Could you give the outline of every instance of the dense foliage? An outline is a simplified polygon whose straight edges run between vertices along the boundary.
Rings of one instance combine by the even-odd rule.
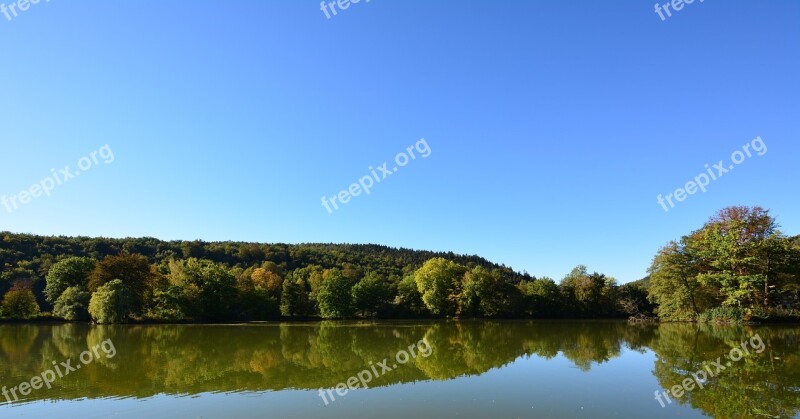
[[[660,317],[671,320],[697,320],[704,311],[718,307],[735,307],[743,310],[743,318],[772,315],[798,306],[798,240],[785,237],[776,228],[774,220],[759,208],[726,208],[703,228],[663,248],[655,258],[648,279],[619,286],[613,278],[578,265],[558,283],[547,277],[537,278],[475,256],[396,249],[374,245],[217,243],[124,239],[46,237],[0,232],[0,292],[10,300],[5,317],[28,318],[42,309],[67,320],[85,320],[88,314],[97,322],[156,321],[220,322],[288,318],[409,317],[467,317],[602,318],[652,315],[657,305]],[[719,318],[718,313],[703,318]]]
[[[208,322],[275,319],[279,318],[410,317],[458,316],[465,317],[602,317],[625,316],[649,310],[642,288],[637,292],[621,292],[629,286],[617,287],[612,279],[598,273],[589,274],[584,266],[575,269],[560,287],[548,278],[539,279],[490,262],[480,257],[364,245],[307,244],[299,245],[243,243],[165,242],[150,238],[124,239],[50,237],[1,233],[0,252],[3,268],[0,278],[0,293],[19,281],[28,282],[41,307],[59,317],[70,320],[85,320],[90,313],[93,320],[105,323],[135,321],[197,321]],[[613,301],[617,293],[640,297],[627,307]]]
[[[18,319],[27,319],[39,314],[39,306],[29,284],[25,282],[17,282],[5,295],[0,306],[0,312],[3,316]]]
[[[658,252],[650,268],[649,285],[649,299],[659,305],[658,314],[662,319],[689,321],[694,320],[728,322],[775,317],[800,317],[800,248],[797,237],[789,238],[777,229],[776,220],[760,207],[730,207],[720,211],[700,229],[682,237],[678,242],[670,242]]]
[[[66,289],[57,299],[54,305],[53,314],[58,317],[71,321],[84,320],[89,320],[89,315],[88,308],[90,303],[91,295],[83,286],[74,286]]]
[[[115,279],[99,287],[92,295],[88,307],[88,311],[92,318],[99,323],[104,324],[109,324],[126,323],[129,319],[132,307],[131,302],[132,298],[125,285],[121,280]]]

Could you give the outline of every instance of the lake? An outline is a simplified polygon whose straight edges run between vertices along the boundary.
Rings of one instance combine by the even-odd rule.
[[[738,417],[783,418],[800,417],[800,326],[717,326],[686,324],[632,324],[622,321],[476,321],[417,321],[277,323],[234,325],[147,325],[91,326],[83,324],[0,324],[0,383],[3,387],[1,418],[284,418],[607,418]]]

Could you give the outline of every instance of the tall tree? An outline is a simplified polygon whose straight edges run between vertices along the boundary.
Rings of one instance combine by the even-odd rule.
[[[89,304],[88,311],[91,316],[97,323],[104,324],[112,324],[127,323],[131,312],[131,307],[132,297],[129,290],[121,280],[115,279],[100,286],[92,295]]]
[[[655,257],[649,269],[650,278],[648,294],[648,299],[659,306],[657,310],[659,317],[667,320],[688,321],[696,319],[702,311],[717,304],[714,288],[704,284],[698,279],[701,263],[689,243],[692,239],[687,236],[679,243],[673,241],[661,248]]]
[[[466,271],[465,267],[456,263],[437,256],[427,261],[415,273],[415,279],[419,291],[422,295],[422,300],[430,312],[435,315],[456,315],[462,284],[462,277]]]
[[[16,319],[28,319],[38,314],[40,309],[35,297],[32,291],[30,281],[17,281],[5,295],[0,306],[0,310],[3,316]]]
[[[490,317],[502,317],[518,315],[522,308],[522,294],[520,290],[504,279],[499,271],[491,271],[479,265],[464,274],[463,279],[463,287],[459,302],[459,315]]]
[[[412,273],[404,276],[397,286],[397,294],[394,301],[395,311],[405,316],[419,316],[428,315],[429,311],[422,300],[422,296],[417,287],[414,274]]]
[[[256,268],[253,272],[251,276],[252,281],[255,288],[264,290],[274,297],[278,298],[280,294],[282,283],[282,278],[276,273],[263,268]]]
[[[289,317],[305,316],[308,304],[308,296],[305,291],[305,287],[303,279],[299,277],[295,279],[295,277],[292,273],[288,273],[284,279],[282,289],[282,293],[280,307],[281,315]]]
[[[96,262],[92,259],[84,257],[68,257],[54,264],[50,269],[46,276],[46,287],[44,291],[46,299],[49,303],[54,304],[61,294],[69,287],[78,286],[86,287],[91,273],[95,269]]]
[[[771,299],[784,303],[791,284],[798,279],[797,262],[800,258],[791,245],[791,241],[778,231],[775,219],[765,210],[759,207],[729,207],[720,211],[701,228],[682,238],[680,243],[671,242],[657,254],[650,269],[651,276],[649,299],[659,305],[658,311],[661,318],[679,320],[692,320],[708,309],[721,305],[732,307],[747,316],[764,313],[775,307]]]
[[[351,290],[353,286],[351,280],[345,277],[340,269],[332,269],[327,271],[319,290],[318,299],[320,314],[323,318],[342,318],[352,316],[353,312],[353,308]]]
[[[579,265],[563,278],[561,282],[561,288],[564,300],[568,307],[572,316],[603,316],[603,304],[604,290],[607,286],[607,282],[608,278],[603,274],[595,273],[589,274],[585,265]]]
[[[54,315],[70,321],[85,320],[89,319],[88,307],[91,296],[84,286],[73,286],[66,289],[58,298],[54,304],[53,313]]]
[[[386,314],[393,298],[389,282],[374,272],[368,272],[352,289],[352,299],[353,307],[357,313],[368,317]]]
[[[524,283],[521,288],[525,296],[526,304],[526,312],[529,316],[547,318],[557,317],[561,314],[562,308],[562,295],[558,285],[554,280],[548,277],[543,277]]]
[[[224,265],[205,260],[191,258],[189,259],[171,264],[170,282],[183,290],[186,304],[185,311],[188,315],[196,319],[201,319],[211,321],[227,320],[235,317],[234,306],[237,297],[236,278]]]
[[[705,284],[719,287],[724,299],[723,304],[732,306],[751,307],[760,303],[759,294],[766,284],[767,276],[756,268],[760,257],[764,257],[764,241],[776,234],[776,221],[761,207],[730,207],[722,210],[709,220],[695,236],[699,256],[708,263],[708,269],[700,273],[699,280]]]
[[[123,253],[113,256],[108,256],[97,263],[89,278],[88,288],[92,292],[96,291],[99,287],[118,278],[130,294],[132,314],[138,315],[142,313],[145,301],[151,294],[158,274],[149,263],[146,257],[136,254]]]

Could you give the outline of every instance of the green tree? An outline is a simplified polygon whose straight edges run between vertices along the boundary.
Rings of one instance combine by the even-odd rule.
[[[308,296],[305,290],[305,285],[302,278],[296,278],[291,272],[284,278],[282,290],[282,296],[280,306],[281,315],[289,317],[294,317],[305,316],[308,304]]]
[[[352,286],[351,280],[345,277],[339,269],[334,268],[327,271],[319,290],[318,300],[320,315],[324,318],[341,318],[348,317],[353,315],[353,308],[351,292]]]
[[[308,315],[313,315],[318,314],[318,302],[317,297],[322,283],[325,270],[320,265],[307,265],[309,266],[294,270],[293,274],[296,280],[300,280],[305,294],[303,298],[304,309],[304,313]]]
[[[56,301],[67,288],[78,286],[86,287],[88,282],[89,276],[95,267],[96,263],[93,259],[82,257],[68,257],[56,263],[51,267],[46,276],[46,287],[44,292],[47,302],[54,304]]]
[[[393,297],[390,285],[387,281],[381,278],[374,272],[368,272],[357,284],[352,287],[352,301],[355,311],[364,316],[375,316],[385,314],[390,306]]]
[[[708,264],[697,279],[705,285],[718,287],[724,299],[723,304],[728,306],[747,307],[761,306],[768,296],[762,291],[769,288],[769,271],[759,267],[760,261],[768,259],[771,248],[764,245],[768,240],[780,237],[775,220],[771,217],[767,211],[759,207],[730,207],[722,210],[709,220],[695,236],[699,256]]]
[[[604,290],[606,295],[610,294],[614,287],[613,283],[608,284],[608,278],[604,275],[596,272],[591,274],[588,273],[586,266],[579,265],[563,278],[560,285],[565,303],[568,308],[570,316],[591,317],[607,315],[609,313],[604,313]]]
[[[419,316],[430,314],[422,299],[422,295],[419,291],[416,282],[414,274],[408,274],[397,284],[397,294],[394,301],[394,305],[397,312],[403,315],[412,316]]]
[[[671,242],[657,254],[650,269],[651,277],[648,298],[659,306],[657,311],[660,317],[670,320],[693,320],[708,310],[723,306],[740,310],[748,318],[755,314],[767,313],[777,305],[791,306],[796,298],[796,290],[792,299],[792,284],[796,284],[799,273],[797,268],[800,254],[793,249],[791,240],[778,231],[776,222],[769,212],[759,207],[729,207],[718,212],[701,229],[681,238],[680,243]]]
[[[561,309],[561,292],[558,285],[553,279],[547,277],[543,277],[526,283],[521,287],[526,301],[525,305],[527,314],[534,317],[547,318],[557,317],[560,313]]]
[[[504,279],[499,271],[492,271],[477,265],[463,276],[463,288],[459,303],[459,315],[490,317],[505,317],[520,314],[522,307],[522,294],[520,290]]]
[[[467,269],[463,266],[440,257],[429,259],[415,274],[415,280],[425,306],[435,315],[456,315],[461,289],[461,279]]]
[[[167,284],[157,288],[153,291],[153,297],[149,305],[148,317],[153,319],[171,321],[180,321],[188,319],[187,309],[190,305],[183,286]]]
[[[104,324],[112,324],[127,323],[129,319],[131,311],[131,302],[132,298],[127,287],[121,280],[116,279],[102,285],[93,293],[89,303],[89,314],[97,323]]]
[[[174,267],[175,271],[170,273],[172,283],[182,287],[187,299],[187,311],[189,315],[197,319],[212,321],[228,320],[235,317],[234,306],[237,299],[236,277],[223,265],[207,260],[202,260],[191,258],[178,264]]]
[[[40,309],[35,296],[32,291],[29,283],[24,281],[18,282],[6,293],[0,306],[3,316],[16,319],[28,319],[38,314]]]
[[[86,320],[90,319],[88,307],[91,297],[90,293],[82,286],[72,286],[63,291],[55,302],[53,312],[54,315],[71,321]]]
[[[663,320],[686,321],[695,320],[705,309],[716,305],[715,291],[698,280],[699,267],[700,261],[690,245],[691,238],[687,236],[682,239],[681,243],[671,242],[661,249],[655,257],[648,271],[650,276],[648,295],[648,299],[657,305],[657,313]]]

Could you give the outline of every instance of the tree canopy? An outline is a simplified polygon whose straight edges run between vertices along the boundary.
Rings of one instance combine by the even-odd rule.
[[[268,320],[283,318],[462,317],[602,318],[655,315],[671,320],[776,318],[796,316],[800,307],[800,237],[786,237],[766,210],[756,207],[730,207],[718,212],[700,229],[667,244],[656,253],[647,278],[620,286],[614,278],[579,265],[558,282],[546,277],[537,278],[475,256],[397,249],[375,245],[303,244],[299,245],[226,242],[179,241],[167,242],[150,238],[126,239],[48,237],[0,232],[0,291],[8,300],[7,317],[35,316],[41,310],[69,320],[84,320],[89,313],[95,321],[183,321],[206,322]]]
[[[722,210],[708,220],[702,228],[682,237],[679,242],[670,242],[658,252],[649,270],[649,299],[658,305],[658,313],[661,318],[671,320],[697,320],[703,312],[723,307],[740,312],[742,318],[766,318],[790,314],[799,308],[798,290],[800,250],[796,239],[789,238],[779,231],[776,221],[767,211],[759,207],[730,207]]]

